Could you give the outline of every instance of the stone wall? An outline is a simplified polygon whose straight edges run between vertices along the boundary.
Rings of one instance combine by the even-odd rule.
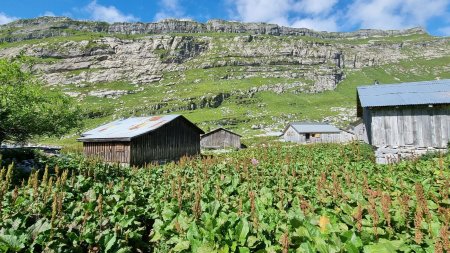
[[[395,163],[405,159],[412,159],[423,155],[430,152],[445,152],[449,150],[444,148],[424,147],[404,146],[383,146],[381,147],[375,147],[376,149],[375,151],[376,163],[380,164],[384,164]]]

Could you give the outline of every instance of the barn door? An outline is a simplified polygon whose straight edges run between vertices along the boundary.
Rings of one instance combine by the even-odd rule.
[[[306,133],[305,136],[305,138],[307,142],[310,141],[310,133]]]

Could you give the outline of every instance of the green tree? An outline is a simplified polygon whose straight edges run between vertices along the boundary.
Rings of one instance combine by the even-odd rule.
[[[55,91],[48,87],[43,86],[41,82],[28,73],[21,69],[22,61],[18,60],[12,60],[0,59],[0,145],[3,141],[24,142],[36,136],[60,136],[81,125],[80,110],[73,99],[60,92]]]

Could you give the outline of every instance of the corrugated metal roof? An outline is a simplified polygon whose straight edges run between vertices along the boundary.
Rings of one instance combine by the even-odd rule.
[[[339,133],[341,130],[332,125],[331,125],[324,123],[303,122],[294,122],[289,124],[299,133]]]
[[[181,115],[166,115],[162,116],[138,117],[117,120],[101,126],[94,129],[86,132],[81,135],[82,137],[77,140],[81,140],[79,141],[94,139],[121,139],[128,140],[132,138],[148,132],[152,131],[177,118]]]
[[[419,82],[414,82],[397,84],[381,85],[361,86],[357,88],[360,103],[362,107],[373,107],[390,106],[411,105],[436,104],[450,104],[450,79],[443,80],[439,80]]]

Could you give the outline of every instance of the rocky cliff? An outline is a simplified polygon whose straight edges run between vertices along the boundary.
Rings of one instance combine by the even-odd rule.
[[[330,33],[259,23],[243,23],[214,20],[202,23],[192,21],[166,20],[156,23],[116,23],[88,22],[56,17],[45,17],[36,19],[16,21],[0,27],[0,57],[14,57],[22,54],[30,60],[30,69],[49,85],[77,98],[91,109],[88,117],[128,114],[148,114],[178,111],[194,111],[204,108],[219,108],[222,115],[233,115],[236,106],[254,107],[252,111],[261,111],[261,114],[249,112],[233,116],[239,122],[250,122],[248,118],[263,117],[272,105],[261,97],[271,94],[269,100],[284,96],[292,100],[291,107],[301,109],[294,96],[333,90],[351,74],[368,72],[381,68],[387,76],[396,76],[396,80],[405,75],[416,76],[434,73],[431,78],[444,78],[450,71],[450,39],[433,37],[420,28],[398,31],[363,30],[347,33]],[[297,119],[301,113],[277,112],[278,116],[271,120],[281,122],[292,118]],[[437,66],[427,72],[419,66],[412,66],[416,62],[438,62]],[[336,115],[340,108],[335,108],[321,118]],[[107,110],[93,110],[92,105],[98,103]],[[372,74],[359,82],[371,81]],[[339,116],[350,121],[349,113]],[[384,78],[375,74],[374,78]]]
[[[111,24],[103,22],[81,21],[73,20],[66,17],[40,17],[42,18],[20,20],[1,26],[0,30],[6,33],[0,40],[9,42],[30,39],[37,39],[58,36],[64,36],[72,34],[76,31],[104,33],[111,34],[156,34],[179,33],[236,33],[241,34],[285,36],[305,36],[325,39],[360,38],[364,38],[374,36],[389,36],[413,34],[426,34],[425,30],[419,27],[405,30],[383,30],[365,29],[352,32],[319,32],[304,28],[295,28],[280,26],[275,24],[259,23],[245,23],[220,20],[210,20],[205,23],[201,23],[189,20],[184,20],[168,19],[153,23],[115,23]]]

